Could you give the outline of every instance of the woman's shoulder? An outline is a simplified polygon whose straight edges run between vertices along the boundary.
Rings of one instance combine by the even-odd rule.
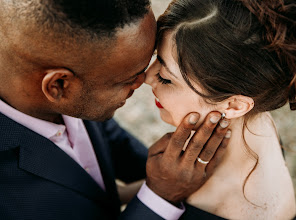
[[[225,186],[223,184],[223,180],[215,181],[215,185],[208,189],[208,192],[195,195],[187,201],[191,206],[188,207],[183,219],[189,220],[198,218],[203,219],[223,219],[222,216],[226,219],[292,219],[295,215],[295,201],[293,189],[291,185],[286,183],[280,185],[281,180],[271,179],[268,178],[269,184],[264,181],[259,181],[254,178],[246,181],[244,189],[242,184],[237,184]],[[264,173],[260,178],[265,178]],[[217,190],[219,189],[221,185],[222,190]],[[216,190],[212,188],[216,186]],[[192,206],[196,207],[194,210]]]
[[[252,204],[250,208],[245,209],[246,213],[253,213],[262,216],[266,216],[266,219],[290,219],[294,216],[296,211],[295,202],[295,194],[291,177],[282,154],[279,144],[273,145],[271,144],[267,146],[263,146],[267,149],[258,152],[258,164],[246,181],[244,191],[247,201]]]
[[[293,186],[290,175],[285,163],[275,129],[272,124],[272,119],[268,121],[269,115],[265,114],[256,122],[264,121],[255,126],[256,130],[249,127],[252,139],[246,136],[249,147],[258,157],[251,157],[244,147],[234,145],[231,149],[231,154],[224,163],[215,173],[201,189],[188,198],[187,202],[192,205],[224,218],[237,219],[291,219],[295,213],[295,202]],[[261,133],[258,133],[259,129],[269,129]],[[242,149],[241,153],[238,149]]]
[[[244,192],[244,195],[246,200],[245,204],[244,213],[251,215],[257,218],[256,216],[261,216],[262,219],[290,219],[294,216],[296,211],[295,202],[295,195],[291,178],[288,170],[286,166],[280,161],[277,162],[278,159],[275,157],[266,159],[268,161],[263,161],[259,159],[258,166],[246,181]]]
[[[295,214],[295,195],[290,174],[283,156],[282,151],[274,121],[269,113],[265,113],[260,115],[253,124],[256,128],[256,132],[252,135],[252,127],[250,130],[248,135],[253,137],[251,138],[247,137],[248,141],[248,144],[258,157],[257,160],[255,168],[250,174],[246,180],[244,188],[244,196],[250,206],[246,205],[245,213],[250,214],[254,214],[254,218],[258,215],[262,217],[264,216],[268,219],[291,219]]]

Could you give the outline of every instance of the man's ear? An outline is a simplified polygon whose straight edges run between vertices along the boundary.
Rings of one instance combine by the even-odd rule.
[[[240,117],[246,114],[251,110],[253,109],[254,105],[254,101],[252,98],[245,96],[240,95],[236,95],[229,98],[221,103],[223,107],[222,106],[223,110],[221,110],[222,114],[223,112],[226,114],[226,118],[231,119]]]
[[[42,90],[47,99],[52,102],[59,102],[70,85],[70,82],[73,81],[74,75],[70,70],[65,69],[61,68],[62,69],[54,69],[46,70],[45,74],[42,80]]]

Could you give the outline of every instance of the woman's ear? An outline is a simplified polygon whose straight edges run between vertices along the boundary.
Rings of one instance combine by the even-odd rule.
[[[236,118],[240,117],[246,114],[251,110],[253,109],[254,105],[254,101],[252,98],[245,96],[240,95],[236,95],[229,98],[221,103],[222,105],[223,110],[220,110],[220,111],[225,113],[227,118],[229,119]]]
[[[63,96],[70,85],[70,82],[73,81],[74,75],[70,70],[65,69],[61,68],[62,69],[55,69],[47,70],[42,80],[42,90],[47,99],[52,102],[59,102]]]

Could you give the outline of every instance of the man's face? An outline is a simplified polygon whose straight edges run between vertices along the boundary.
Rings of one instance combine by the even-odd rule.
[[[141,20],[117,30],[115,38],[81,42],[84,38],[76,40],[57,32],[50,30],[40,31],[38,26],[33,25],[26,25],[20,21],[14,25],[7,24],[4,31],[6,40],[1,47],[1,55],[5,56],[0,65],[4,67],[2,73],[9,78],[9,83],[2,83],[1,97],[12,106],[21,111],[32,116],[46,120],[53,121],[62,114],[89,120],[103,121],[112,117],[116,109],[124,105],[125,101],[144,81],[144,70],[148,65],[154,50],[156,33],[156,23],[153,12],[151,10]],[[11,86],[13,84],[13,92],[8,92]],[[61,75],[58,70],[64,70]],[[63,75],[67,70],[69,74]]]
[[[74,98],[72,102],[72,106],[68,107],[73,109],[73,112],[69,112],[70,115],[85,119],[101,121],[111,118],[116,110],[124,105],[126,101],[133,93],[144,81],[145,77],[144,72],[150,61],[154,49],[156,28],[154,15],[151,11],[146,17],[136,25],[126,27],[118,32],[117,36],[116,45],[111,47],[111,52],[107,59],[100,59],[101,53],[100,51],[88,57],[87,66],[85,69],[85,73],[83,76],[81,90],[77,90],[76,94],[72,94]]]

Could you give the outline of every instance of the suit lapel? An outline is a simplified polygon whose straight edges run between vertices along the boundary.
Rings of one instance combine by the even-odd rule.
[[[109,205],[116,206],[120,207],[120,202],[115,181],[115,175],[113,170],[112,159],[110,156],[110,150],[104,142],[104,138],[100,129],[97,122],[88,121],[84,121],[85,126],[87,130],[95,151],[101,170],[104,181],[106,188],[106,190],[110,198],[111,203],[113,203]]]
[[[0,134],[1,145],[0,150],[8,150],[12,148],[20,147],[19,162],[19,167],[24,170],[40,177],[64,186],[73,190],[93,200],[104,203],[108,196],[89,175],[84,169],[80,167],[77,163],[64,152],[49,140],[41,136],[1,114],[0,115],[0,123],[2,128]]]

